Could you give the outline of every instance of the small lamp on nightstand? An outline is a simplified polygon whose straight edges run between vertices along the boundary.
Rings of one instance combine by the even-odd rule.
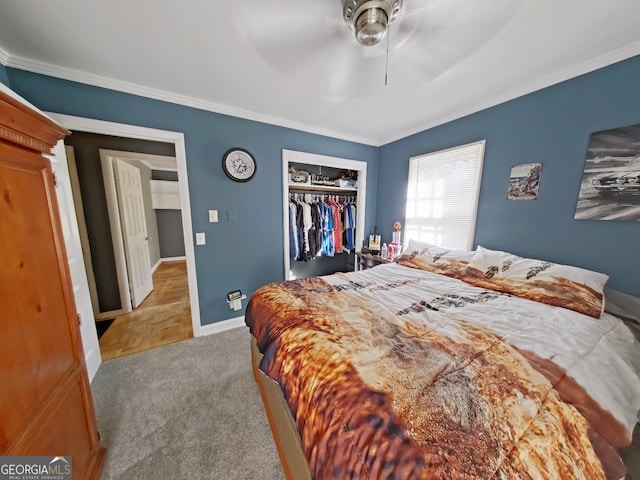
[[[393,250],[392,254],[392,258],[400,254],[402,249],[401,238],[401,222],[395,221],[393,227],[392,241],[389,248]]]

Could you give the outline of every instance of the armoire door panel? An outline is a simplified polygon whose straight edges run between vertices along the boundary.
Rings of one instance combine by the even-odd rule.
[[[87,386],[84,382],[79,369],[69,378],[68,382],[47,401],[46,415],[39,418],[26,432],[25,441],[17,444],[9,454],[14,455],[29,455],[46,456],[50,455],[65,456],[73,454],[73,468],[74,478],[81,478],[80,473],[87,469],[97,439],[93,438],[87,428],[87,422],[83,394]]]
[[[56,241],[50,216],[48,190],[42,186],[46,180],[46,160],[18,167],[0,151],[0,215],[2,226],[0,237],[0,250],[5,260],[0,263],[0,288],[13,290],[2,295],[3,312],[2,333],[6,341],[3,345],[3,362],[6,366],[0,386],[2,430],[10,438],[28,422],[34,410],[51,392],[65,375],[78,362],[70,332],[63,275],[60,269]],[[14,285],[21,285],[20,289],[13,289]]]

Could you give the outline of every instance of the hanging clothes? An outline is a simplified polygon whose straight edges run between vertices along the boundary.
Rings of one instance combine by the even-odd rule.
[[[304,256],[304,231],[303,208],[301,202],[296,202],[296,232],[298,240],[298,254],[295,260],[303,260]]]
[[[311,261],[317,256],[333,257],[338,253],[350,253],[355,251],[355,227],[356,213],[355,206],[345,197],[306,194],[300,198],[297,194],[291,194],[289,205],[289,254],[291,259],[299,261]]]
[[[303,243],[304,247],[300,260],[307,261],[313,258],[312,249],[312,239],[315,235],[311,232],[313,225],[311,210],[311,204],[309,203],[311,199],[309,195],[305,194],[303,199],[300,203],[302,211],[302,221]]]
[[[306,233],[308,241],[309,247],[308,251],[306,251],[304,260],[307,261],[312,260],[318,253],[317,229],[319,225],[317,209],[317,205],[315,203],[311,203],[312,199],[308,196],[305,196],[305,227],[308,222],[309,227]]]
[[[333,245],[333,249],[334,253],[341,253],[342,251],[341,227],[340,214],[341,205],[337,203],[335,197],[330,196],[329,200],[329,204],[331,208],[332,220],[332,224],[331,241]]]
[[[352,247],[354,250],[357,248],[356,241],[356,236],[355,231],[357,223],[357,212],[356,205],[352,203],[350,206],[351,216],[352,220],[351,224],[352,224]]]
[[[290,259],[296,260],[299,256],[299,248],[297,226],[296,217],[297,219],[297,205],[290,198],[289,205],[289,255]]]
[[[344,226],[343,235],[343,243],[347,251],[351,252],[355,250],[355,218],[356,220],[355,211],[355,205],[351,204],[346,204],[343,209]]]
[[[315,257],[320,254],[322,243],[322,226],[319,202],[315,201],[317,202],[312,203],[311,207],[312,227],[309,233],[310,237],[310,241],[311,259]]]
[[[322,242],[321,255],[326,256],[333,257],[335,252],[333,241],[333,214],[332,207],[327,203],[322,202]]]

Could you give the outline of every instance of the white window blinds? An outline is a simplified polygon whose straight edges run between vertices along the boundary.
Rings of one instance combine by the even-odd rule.
[[[485,143],[485,140],[475,143],[410,158],[405,225],[405,241],[412,239],[450,248],[465,249],[472,249]]]

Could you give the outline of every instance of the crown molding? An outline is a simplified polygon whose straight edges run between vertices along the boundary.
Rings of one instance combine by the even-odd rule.
[[[372,146],[379,146],[376,139],[350,135],[274,116],[259,113],[180,94],[127,82],[34,60],[24,57],[10,55],[0,49],[0,61],[2,61],[2,52],[7,56],[6,66],[31,72],[117,91],[212,112],[283,127],[310,133]]]
[[[7,52],[1,48],[0,49],[0,64],[5,65],[3,66],[8,66],[9,60],[10,60],[10,56],[8,52]]]
[[[26,58],[12,55],[0,48],[0,63],[6,66],[63,79],[185,106],[207,111],[288,128],[305,132],[377,147],[382,146],[435,127],[464,117],[562,82],[630,58],[640,54],[640,40],[621,48],[547,76],[506,90],[500,94],[420,125],[388,137],[372,138],[350,135],[282,118],[254,112],[196,98],[84,72]]]
[[[534,92],[611,65],[630,58],[640,54],[640,40],[616,50],[573,66],[542,78],[536,79],[530,82],[507,90],[496,96],[474,104],[470,106],[398,134],[384,139],[377,146],[382,146],[438,126],[464,117]]]

